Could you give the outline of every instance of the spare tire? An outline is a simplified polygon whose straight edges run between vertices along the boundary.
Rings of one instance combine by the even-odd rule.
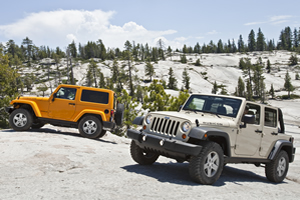
[[[115,121],[118,126],[122,125],[123,118],[124,112],[124,104],[119,103],[118,102],[116,111],[115,116]]]

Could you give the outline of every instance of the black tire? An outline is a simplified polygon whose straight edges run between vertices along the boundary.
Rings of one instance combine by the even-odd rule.
[[[32,124],[31,128],[34,129],[38,129],[42,128],[45,124],[41,122],[36,122],[32,123]]]
[[[98,138],[99,138],[103,137],[106,133],[106,130],[102,130],[101,133]]]
[[[202,144],[203,148],[199,154],[199,155],[191,157],[189,165],[189,173],[192,180],[196,182],[201,184],[210,185],[216,182],[219,178],[222,172],[224,164],[224,157],[223,150],[220,145],[214,142],[205,142]]]
[[[118,103],[115,115],[115,121],[118,126],[122,125],[123,118],[124,112],[124,104]]]
[[[152,152],[148,152],[142,149],[136,144],[134,140],[132,140],[131,143],[130,150],[131,156],[135,162],[139,163],[141,165],[150,165],[152,164],[158,159],[159,155],[159,154]]]
[[[33,122],[33,117],[31,113],[27,110],[22,108],[20,108],[15,110],[10,114],[9,119],[10,126],[15,130],[18,131],[24,131],[29,130]]]
[[[103,132],[103,127],[101,122],[100,119],[95,116],[89,115],[84,117],[79,121],[78,128],[81,136],[88,138],[95,139],[95,138],[99,138]],[[106,133],[104,131],[104,133],[102,136]]]
[[[283,150],[281,150],[275,159],[271,161],[272,162],[266,164],[265,171],[266,176],[269,181],[277,183],[282,182],[285,178],[287,174],[289,166],[289,158],[287,152]]]

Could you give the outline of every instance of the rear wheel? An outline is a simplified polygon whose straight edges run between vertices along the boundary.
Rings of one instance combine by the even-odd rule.
[[[20,108],[15,110],[10,114],[9,121],[10,125],[14,130],[19,131],[24,131],[28,130],[31,126],[33,122],[33,117],[31,113],[27,110],[22,108]]]
[[[281,150],[276,158],[269,163],[267,163],[265,168],[265,172],[267,179],[273,182],[278,183],[283,181],[287,174],[289,166],[289,158],[287,152],[283,150]]]
[[[130,150],[133,160],[141,165],[150,165],[152,164],[158,159],[159,155],[159,154],[153,152],[149,152],[144,150],[137,145],[133,139],[131,142]]]
[[[104,135],[105,133],[102,128],[103,128],[102,124],[99,118],[95,117],[97,116],[88,115],[81,119],[78,125],[78,128],[81,136],[88,138],[94,139]]]
[[[39,122],[36,122],[32,123],[32,124],[31,128],[34,129],[38,129],[44,126],[45,124],[46,123]]]
[[[192,156],[190,161],[189,168],[189,172],[191,177],[194,181],[199,183],[202,184],[210,185],[216,182],[219,178],[222,172],[224,163],[223,152],[223,150],[220,145],[214,142],[207,142],[203,143],[203,148],[200,153],[196,156]]]

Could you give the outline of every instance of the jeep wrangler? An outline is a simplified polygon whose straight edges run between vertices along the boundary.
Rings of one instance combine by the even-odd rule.
[[[184,105],[180,107],[179,111],[168,112],[166,111],[151,112],[144,116],[136,118],[133,123],[142,126],[141,130],[128,129],[127,134],[128,138],[132,139],[130,147],[131,156],[134,161],[142,165],[150,165],[156,161],[160,155],[175,159],[179,162],[189,161],[189,173],[192,180],[201,184],[212,184],[216,182],[221,175],[224,165],[228,163],[248,163],[265,167],[265,173],[268,180],[278,183],[283,181],[287,174],[290,163],[294,161],[295,149],[293,145],[294,138],[288,135],[284,134],[285,131],[282,111],[278,108],[248,101],[245,98],[217,95],[192,94],[187,100]]]
[[[111,90],[63,84],[58,86],[54,92],[48,97],[32,97],[20,96],[10,102],[11,106],[6,108],[6,111],[10,114],[9,119],[10,126],[17,131],[25,131],[31,128],[40,128],[47,123],[56,126],[78,128],[81,135],[88,138],[99,138],[106,134],[106,130],[113,131],[116,125],[121,125],[122,121],[124,108],[123,104],[117,104],[115,93]]]

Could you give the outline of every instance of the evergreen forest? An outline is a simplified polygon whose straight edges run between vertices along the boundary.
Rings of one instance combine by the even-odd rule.
[[[160,39],[155,47],[144,44],[135,43],[135,41],[125,41],[123,49],[107,47],[101,39],[97,41],[90,41],[85,44],[76,44],[74,40],[64,51],[59,46],[52,50],[48,45],[37,47],[30,38],[25,37],[20,45],[11,40],[7,41],[5,45],[0,44],[0,128],[8,128],[8,115],[4,112],[4,107],[9,105],[10,101],[20,95],[30,95],[49,96],[59,84],[78,84],[93,87],[107,88],[115,91],[118,97],[118,101],[125,104],[124,127],[130,128],[132,120],[143,110],[153,111],[162,110],[176,111],[185,101],[189,95],[191,82],[189,75],[192,66],[188,65],[182,72],[182,86],[178,88],[178,81],[175,77],[176,68],[171,67],[166,71],[167,81],[155,78],[154,64],[167,59],[172,61],[175,54],[179,56],[179,60],[173,60],[183,64],[189,63],[188,55],[199,55],[193,66],[201,67],[201,54],[231,54],[235,53],[246,54],[250,52],[274,51],[283,50],[291,52],[291,56],[288,61],[290,66],[297,66],[300,52],[300,28],[293,30],[289,27],[285,27],[280,33],[277,41],[267,40],[261,29],[256,32],[252,29],[246,38],[240,35],[238,41],[231,39],[227,41],[218,40],[216,44],[212,39],[208,44],[201,44],[197,43],[193,46],[183,45],[182,49],[173,49],[169,46],[165,46],[164,42]],[[274,89],[265,87],[263,73],[271,73],[271,64],[269,59],[265,66],[262,62],[251,63],[248,58],[240,59],[238,68],[242,70],[244,76],[236,80],[237,85],[235,92],[229,94],[247,98],[248,100],[265,101],[266,93],[274,99]],[[225,86],[216,82],[211,82],[212,88],[211,93],[229,95]],[[291,83],[291,78],[287,70],[285,77],[284,87],[288,93],[287,97],[281,98],[292,98],[291,93],[295,88]],[[141,64],[145,66],[144,79],[139,78],[136,66]],[[88,66],[81,71],[82,79],[74,75],[74,67]],[[165,89],[176,90],[180,91],[177,97],[167,94]],[[105,75],[104,70],[99,66],[100,64],[110,71],[109,76]],[[121,127],[117,134],[122,135],[125,129]],[[144,87],[139,82],[150,83]],[[207,76],[203,71],[202,76]],[[299,79],[299,74],[294,78]]]

